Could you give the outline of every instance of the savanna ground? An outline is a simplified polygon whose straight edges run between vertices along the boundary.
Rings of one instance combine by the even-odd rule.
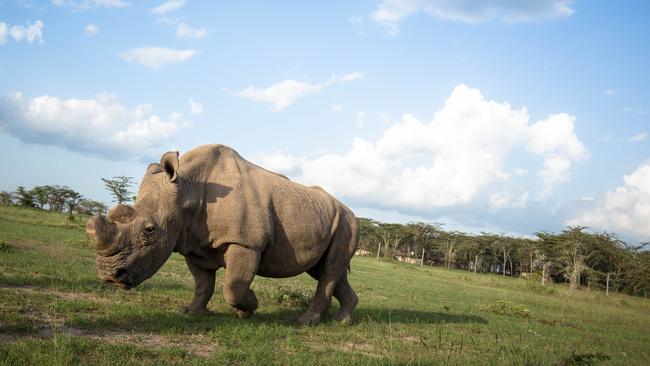
[[[222,299],[220,283],[209,306],[212,315],[198,317],[177,313],[175,309],[190,302],[193,292],[193,280],[182,258],[175,253],[154,277],[133,290],[125,291],[103,285],[94,275],[94,255],[84,234],[85,216],[70,222],[65,215],[15,207],[0,207],[0,365],[53,365],[76,364],[112,365],[131,364],[283,364],[425,364],[464,365],[468,364],[561,365],[650,365],[650,300],[583,289],[571,292],[563,285],[542,286],[534,282],[494,275],[484,275],[364,258],[353,258],[350,280],[361,300],[354,314],[355,323],[348,327],[326,321],[317,327],[298,327],[293,323],[306,306],[316,283],[306,275],[283,280],[256,278],[253,287],[260,300],[260,309],[250,320],[236,319]],[[334,300],[333,313],[338,305]]]

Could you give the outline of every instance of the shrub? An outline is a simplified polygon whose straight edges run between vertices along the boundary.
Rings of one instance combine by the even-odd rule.
[[[589,366],[594,365],[602,361],[610,360],[610,356],[599,352],[594,353],[588,353],[578,354],[574,353],[560,362],[559,365],[566,366]]]
[[[7,252],[11,250],[11,246],[6,242],[4,240],[0,240],[0,252]]]
[[[479,307],[481,311],[488,311],[496,314],[516,317],[521,318],[529,318],[531,315],[529,310],[523,305],[501,300],[497,300],[494,304],[483,304]]]
[[[303,289],[280,288],[274,297],[275,302],[280,305],[284,305],[294,307],[308,307],[311,301],[311,294]]]

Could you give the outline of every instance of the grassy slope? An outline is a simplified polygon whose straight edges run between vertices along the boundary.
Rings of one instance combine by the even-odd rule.
[[[603,364],[650,364],[650,302],[646,299],[614,294],[608,297],[599,292],[584,290],[570,293],[565,286],[542,286],[528,281],[491,275],[480,275],[356,257],[352,264],[351,282],[360,298],[353,327],[345,327],[328,321],[316,327],[300,328],[293,325],[316,283],[306,276],[282,280],[257,278],[252,285],[260,299],[260,310],[249,320],[235,319],[224,303],[219,288],[210,304],[213,315],[198,317],[176,313],[174,309],[191,301],[193,281],[181,257],[175,254],[153,278],[131,291],[122,291],[102,285],[94,276],[94,256],[86,240],[82,221],[69,222],[64,215],[10,207],[0,207],[0,364],[150,364],[168,363],[187,364],[353,364],[566,364],[575,361],[604,358]],[[508,301],[502,315],[492,311],[498,300]],[[530,311],[529,317],[516,316],[517,304]]]

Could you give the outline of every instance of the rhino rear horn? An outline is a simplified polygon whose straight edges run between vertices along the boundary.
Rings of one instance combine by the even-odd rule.
[[[108,214],[108,221],[114,223],[121,223],[123,224],[131,222],[135,217],[135,210],[131,206],[122,204],[118,204],[118,205],[111,209]]]
[[[175,183],[178,176],[177,174],[179,165],[179,153],[176,151],[171,151],[162,155],[160,164],[165,171],[168,177],[170,182]]]

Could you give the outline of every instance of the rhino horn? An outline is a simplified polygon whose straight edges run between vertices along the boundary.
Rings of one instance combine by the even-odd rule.
[[[135,217],[135,210],[131,206],[122,204],[118,204],[118,205],[111,209],[108,214],[108,221],[112,223],[121,223],[123,224],[131,222]]]
[[[91,218],[90,218],[86,226],[86,232],[94,248],[95,249],[100,252],[104,252],[110,249],[112,245],[111,244],[116,233],[116,225],[107,221],[104,217],[96,216]]]

